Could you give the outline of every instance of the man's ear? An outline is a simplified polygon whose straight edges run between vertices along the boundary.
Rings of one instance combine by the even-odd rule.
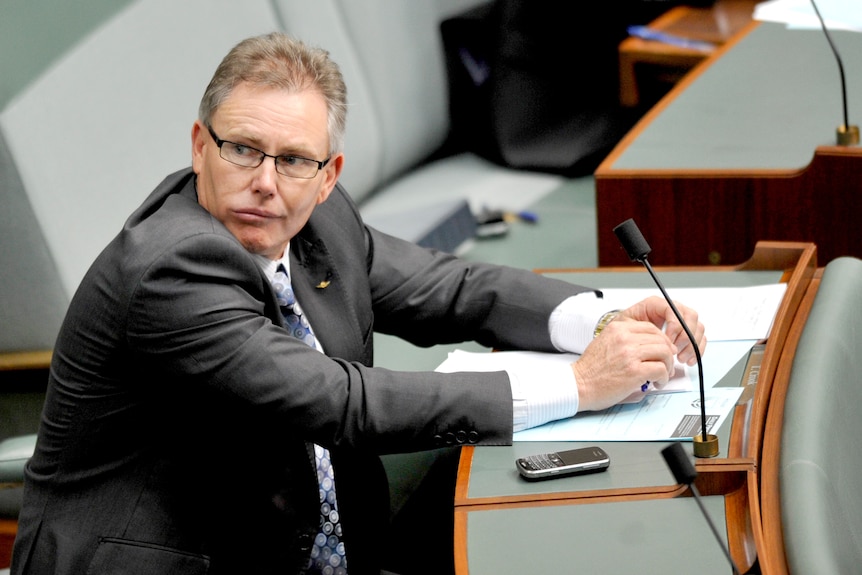
[[[323,175],[324,181],[321,187],[317,203],[320,204],[326,201],[334,188],[343,169],[344,157],[343,152],[333,156],[323,169]]]
[[[196,120],[193,125],[191,133],[192,147],[192,163],[193,171],[199,175],[202,167],[203,147],[208,135],[207,131],[200,121],[201,120]]]

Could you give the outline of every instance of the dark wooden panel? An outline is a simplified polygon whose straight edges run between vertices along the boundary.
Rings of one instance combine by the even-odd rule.
[[[736,264],[745,261],[759,240],[812,242],[817,245],[819,258],[824,263],[843,255],[862,257],[862,234],[858,229],[862,208],[862,147],[818,147],[809,166],[797,171],[642,170],[600,170],[596,172],[596,192],[599,262],[601,266],[625,265],[629,262],[613,232],[613,227],[628,218],[634,218],[652,248],[649,262],[660,265]]]

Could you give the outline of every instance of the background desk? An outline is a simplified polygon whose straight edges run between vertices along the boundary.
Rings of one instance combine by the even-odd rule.
[[[581,445],[577,442],[557,443],[525,442],[503,447],[463,448],[455,499],[455,535],[456,569],[459,574],[546,572],[569,564],[586,572],[624,572],[657,573],[690,572],[694,564],[703,572],[727,573],[729,569],[704,520],[683,487],[675,483],[659,452],[668,442],[599,442],[611,456],[611,467],[604,473],[532,483],[520,479],[513,465],[516,456]],[[743,393],[735,411],[718,432],[721,451],[717,458],[697,461],[698,486],[716,523],[727,525],[727,537],[738,564],[745,568],[754,563],[760,532],[758,480],[757,474],[763,423],[776,361],[780,356],[789,326],[817,265],[813,246],[792,245],[785,257],[770,261],[754,256],[744,270],[714,272],[661,270],[663,281],[670,287],[717,286],[743,286],[785,281],[789,284],[761,359],[755,393]],[[605,287],[642,287],[651,285],[648,274],[593,271],[587,277],[577,273],[558,274],[564,279]],[[745,359],[730,371],[719,385],[736,385],[747,382]],[[695,551],[700,559],[693,563]]]
[[[599,266],[622,265],[629,261],[612,232],[614,226],[633,216],[653,248],[650,260],[655,264],[680,265],[733,264],[744,260],[759,239],[816,242],[820,261],[827,262],[839,255],[862,255],[862,234],[856,232],[862,209],[862,147],[835,147],[835,129],[842,121],[840,80],[835,59],[823,34],[816,30],[788,30],[781,24],[754,23],[680,82],[620,143],[595,172]],[[831,35],[844,61],[851,123],[862,122],[862,34],[837,30]]]
[[[619,62],[620,104],[627,107],[653,104],[657,100],[656,93],[662,95],[694,67],[710,55],[713,50],[698,49],[630,36],[621,42],[618,48]],[[710,6],[698,6],[680,5],[669,10],[647,25],[651,30],[690,40],[711,43],[717,47],[729,40],[751,21],[756,0],[717,0]]]

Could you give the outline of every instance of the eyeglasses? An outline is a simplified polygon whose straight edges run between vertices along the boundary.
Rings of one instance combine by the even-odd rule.
[[[331,156],[322,161],[315,160],[293,155],[271,155],[247,145],[220,139],[209,124],[207,129],[218,147],[220,157],[229,162],[244,167],[255,168],[261,165],[265,158],[269,157],[274,159],[275,168],[278,173],[292,178],[311,179],[330,161]]]

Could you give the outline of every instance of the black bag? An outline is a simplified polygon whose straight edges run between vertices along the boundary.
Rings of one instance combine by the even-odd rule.
[[[673,5],[667,1],[615,0],[553,2],[546,0],[498,0],[443,21],[441,28],[449,72],[452,139],[456,144],[497,163],[511,167],[574,175],[590,174],[638,118],[639,112],[625,109],[619,105],[617,45],[625,38],[628,25],[649,21]]]

